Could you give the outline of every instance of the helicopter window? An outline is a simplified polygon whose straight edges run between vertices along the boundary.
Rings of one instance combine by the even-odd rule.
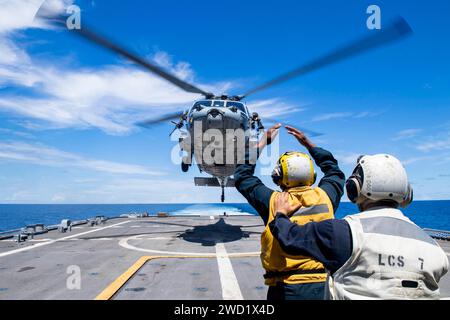
[[[213,107],[224,107],[224,101],[217,100],[213,102]]]
[[[246,113],[246,111],[245,107],[242,103],[238,102],[228,102],[227,105],[227,107],[232,108],[230,107],[235,107],[239,110],[245,113]]]
[[[194,106],[195,107],[199,106],[206,107],[210,107],[212,102],[211,100],[205,100],[203,101],[197,101]]]
[[[198,101],[194,104],[189,113],[191,115],[197,108],[197,107],[201,106],[202,108],[206,107],[210,107],[212,103],[212,101],[210,100],[206,100],[202,101]]]

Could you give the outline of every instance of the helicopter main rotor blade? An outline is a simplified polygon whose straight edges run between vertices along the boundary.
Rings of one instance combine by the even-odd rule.
[[[265,117],[263,117],[267,122],[276,124],[278,123],[282,123],[284,127],[285,125],[290,126],[295,128],[303,132],[310,137],[316,137],[324,135],[321,133],[307,129],[302,127],[298,127],[297,125],[293,125],[289,123],[284,121],[280,121],[276,119]]]
[[[348,44],[307,64],[252,89],[240,97],[242,99],[252,94],[259,92],[268,88],[289,80],[293,78],[298,77],[322,68],[326,66],[346,59],[372,49],[386,45],[390,43],[401,39],[412,33],[412,30],[408,23],[401,17],[399,17],[390,25],[384,28],[372,35],[366,36]]]
[[[145,60],[137,55],[95,32],[83,23],[80,29],[69,30],[85,39],[113,52],[118,54],[137,64],[160,77],[168,81],[187,92],[201,94],[207,97],[213,96],[213,94],[198,88],[193,85],[186,82],[165,71],[159,67]],[[66,27],[66,22],[67,16],[60,14],[49,13],[43,9],[40,9],[35,17],[56,26]]]
[[[149,128],[156,124],[167,121],[172,120],[180,119],[183,115],[185,113],[181,112],[173,112],[175,113],[170,113],[154,119],[150,119],[142,121],[136,123],[136,125],[145,128]]]

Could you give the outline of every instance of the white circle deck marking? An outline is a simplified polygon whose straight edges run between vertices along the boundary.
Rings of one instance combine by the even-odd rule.
[[[166,251],[150,249],[142,248],[134,246],[128,243],[129,240],[136,240],[145,235],[137,235],[126,238],[119,240],[119,245],[127,249],[143,252],[154,253],[164,255],[187,256],[208,256],[217,257],[217,253],[213,252],[209,253],[191,252],[186,252]],[[243,252],[239,253],[228,253],[229,257],[252,256],[259,256],[261,252]],[[150,237],[149,240],[153,240]]]

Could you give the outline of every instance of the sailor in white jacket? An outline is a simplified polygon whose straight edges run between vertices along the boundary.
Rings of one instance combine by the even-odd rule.
[[[322,262],[329,272],[326,298],[337,299],[440,299],[438,280],[448,272],[449,262],[447,256],[437,242],[405,216],[398,208],[405,207],[412,202],[413,192],[408,180],[406,172],[399,160],[390,155],[380,154],[360,157],[351,177],[345,182],[348,198],[359,206],[360,213],[340,219],[329,220],[317,223],[312,222],[302,226],[291,223],[286,214],[298,210],[284,197],[279,197],[276,206],[277,216],[270,225],[272,233],[286,253],[293,255],[309,255]]]

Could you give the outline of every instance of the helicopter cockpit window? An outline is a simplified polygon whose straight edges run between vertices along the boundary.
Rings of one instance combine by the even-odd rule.
[[[190,115],[195,110],[197,110],[197,108],[202,109],[202,108],[211,107],[212,101],[210,100],[205,100],[203,101],[198,101],[194,104],[189,113]]]
[[[218,100],[214,101],[212,106],[215,107],[224,107],[224,101],[223,101]]]
[[[197,101],[194,106],[195,107],[199,106],[206,107],[210,107],[211,105],[211,100],[205,100],[203,101]]]
[[[235,107],[239,110],[245,113],[246,113],[246,110],[244,104],[243,104],[239,102],[227,102],[227,106],[228,108]]]

